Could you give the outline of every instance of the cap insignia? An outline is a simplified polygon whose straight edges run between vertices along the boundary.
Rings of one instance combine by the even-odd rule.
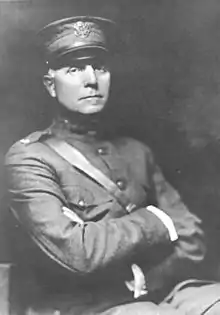
[[[91,23],[79,21],[75,23],[74,22],[73,29],[74,27],[74,32],[75,36],[79,37],[84,38],[88,37],[92,31],[92,28]]]

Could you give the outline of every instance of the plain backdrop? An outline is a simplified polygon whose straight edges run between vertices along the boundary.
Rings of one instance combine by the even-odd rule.
[[[85,15],[89,14],[113,19],[119,23],[123,41],[126,45],[122,55],[116,55],[111,98],[112,113],[109,119],[113,119],[121,132],[135,137],[149,144],[154,151],[156,158],[170,182],[178,189],[189,208],[201,216],[210,235],[209,246],[212,252],[209,265],[218,253],[216,247],[220,238],[220,164],[219,160],[220,148],[220,1],[214,0],[72,0],[0,0],[0,169],[1,197],[4,193],[3,166],[4,154],[12,143],[33,131],[47,127],[53,115],[53,107],[43,87],[41,79],[43,69],[35,39],[37,30],[53,20],[74,15]],[[7,249],[4,245],[4,229],[0,229],[0,258],[7,259]],[[0,221],[4,215],[5,205],[2,200]]]

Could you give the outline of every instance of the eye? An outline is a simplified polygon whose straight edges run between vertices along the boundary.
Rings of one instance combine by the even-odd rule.
[[[82,65],[82,66],[69,67],[67,72],[70,74],[72,74],[83,71],[85,68],[86,67]]]
[[[97,63],[93,65],[94,69],[98,71],[103,73],[109,71],[107,64],[99,63]]]
[[[78,69],[75,67],[71,67],[67,69],[67,73],[71,74],[77,72]]]

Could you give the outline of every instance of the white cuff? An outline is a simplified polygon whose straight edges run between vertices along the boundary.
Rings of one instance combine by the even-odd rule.
[[[171,241],[176,241],[178,239],[178,235],[173,222],[171,218],[163,211],[156,207],[152,205],[148,206],[147,205],[146,209],[156,215],[163,223],[166,227],[168,229]]]

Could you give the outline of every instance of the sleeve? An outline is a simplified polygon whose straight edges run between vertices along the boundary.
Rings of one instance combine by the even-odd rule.
[[[110,265],[118,261],[126,263],[132,259],[132,255],[147,251],[157,244],[165,244],[165,247],[171,243],[167,229],[159,219],[145,209],[140,209],[135,212],[120,218],[113,218],[106,222],[102,221],[96,222],[89,221],[84,224],[73,224],[70,219],[63,214],[62,210],[62,206],[68,206],[59,184],[59,179],[56,171],[46,159],[43,154],[44,144],[34,149],[34,144],[26,145],[20,145],[11,149],[6,157],[6,169],[8,180],[10,199],[13,212],[25,231],[26,231],[37,246],[48,256],[65,268],[79,275],[84,275],[105,267]]]
[[[198,274],[199,266],[203,261],[206,251],[204,236],[201,226],[201,220],[195,215],[191,213],[183,203],[178,193],[165,179],[159,167],[155,163],[151,153],[149,162],[151,167],[152,181],[152,186],[154,187],[155,205],[169,215],[173,222],[178,235],[178,240],[174,244],[173,250],[170,255],[163,260],[160,264],[156,265],[146,272],[146,281],[149,292],[158,292],[166,287],[167,288],[171,287],[177,283],[187,278],[194,277]]]

